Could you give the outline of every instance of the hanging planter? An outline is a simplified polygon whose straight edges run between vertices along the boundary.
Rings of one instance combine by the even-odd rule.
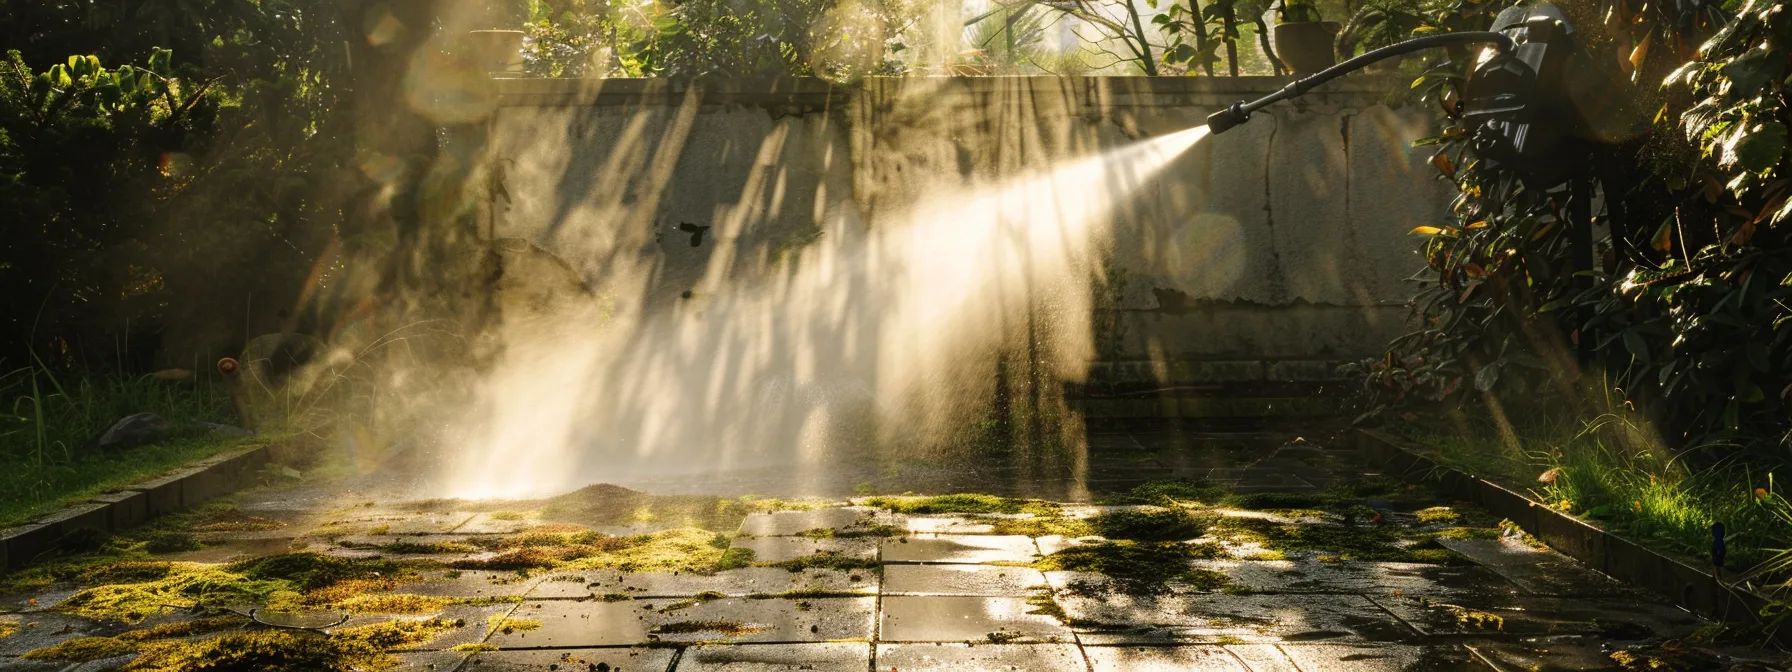
[[[1310,3],[1284,0],[1280,9],[1280,20],[1273,29],[1272,36],[1273,44],[1277,57],[1297,75],[1312,74],[1335,64],[1334,42],[1341,26],[1337,22],[1323,21],[1315,7]]]

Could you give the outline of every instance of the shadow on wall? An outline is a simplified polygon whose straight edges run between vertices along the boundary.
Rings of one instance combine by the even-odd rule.
[[[1013,477],[1075,482],[1080,466],[1078,420],[1064,410],[1056,383],[1081,376],[1091,357],[1092,278],[1101,277],[1111,229],[1136,195],[1164,188],[1154,177],[1197,139],[1193,131],[1139,143],[1114,124],[1092,124],[1075,114],[1075,90],[1017,84],[985,99],[908,90],[897,100],[843,109],[832,96],[818,113],[783,117],[778,107],[720,105],[694,91],[642,97],[630,104],[501,108],[493,128],[490,156],[515,163],[505,175],[512,202],[497,220],[497,236],[529,240],[569,263],[601,300],[562,302],[547,311],[507,308],[492,334],[501,352],[460,424],[449,482],[462,496],[513,496],[609,481],[775,466],[785,478],[812,470],[818,488],[839,495],[842,483],[826,481],[839,465],[991,450],[1031,466]],[[866,118],[901,114],[898,125]]]

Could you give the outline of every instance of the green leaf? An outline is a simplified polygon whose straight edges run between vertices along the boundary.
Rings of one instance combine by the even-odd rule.
[[[1490,391],[1498,382],[1502,367],[1496,363],[1481,368],[1475,373],[1474,382],[1474,387],[1478,390],[1484,392]]]
[[[1172,63],[1182,63],[1192,61],[1200,55],[1194,48],[1187,44],[1179,44],[1164,55],[1164,61]]]
[[[1649,353],[1647,344],[1641,334],[1634,330],[1627,330],[1623,332],[1622,338],[1624,345],[1627,351],[1639,359],[1645,362],[1649,362]]]
[[[1732,136],[1725,149],[1724,163],[1736,166],[1751,172],[1763,172],[1779,164],[1786,148],[1787,138],[1787,128],[1778,121],[1768,121],[1744,130],[1740,127]]]
[[[1765,393],[1758,385],[1748,384],[1737,397],[1743,403],[1758,403],[1765,399]]]

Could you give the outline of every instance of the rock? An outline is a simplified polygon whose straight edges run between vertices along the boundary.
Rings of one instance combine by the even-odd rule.
[[[138,413],[126,417],[118,421],[89,444],[92,448],[105,451],[122,450],[163,440],[170,435],[171,429],[168,422],[154,413]]]
[[[204,422],[199,422],[194,425],[199,432],[212,435],[228,437],[245,437],[255,435],[252,430],[240,427],[218,423]]]

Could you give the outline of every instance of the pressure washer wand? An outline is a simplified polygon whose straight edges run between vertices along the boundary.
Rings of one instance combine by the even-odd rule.
[[[1255,101],[1239,101],[1208,116],[1208,128],[1211,134],[1220,134],[1247,121],[1252,113],[1271,104],[1303,95],[1319,85],[1387,58],[1436,47],[1470,43],[1491,43],[1503,53],[1509,54],[1516,48],[1513,40],[1504,33],[1489,31],[1468,31],[1447,33],[1416,38],[1370,51],[1314,74],[1295,80],[1276,92]]]

